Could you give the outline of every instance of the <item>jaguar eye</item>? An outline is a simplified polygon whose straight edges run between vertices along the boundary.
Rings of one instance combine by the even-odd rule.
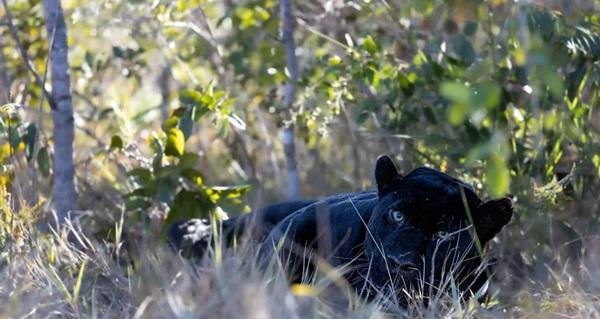
[[[390,217],[393,222],[400,223],[400,224],[404,222],[404,217],[400,212],[400,211],[395,210],[391,210],[390,213]]]
[[[444,231],[438,231],[435,235],[437,236],[435,237],[442,238],[446,238],[449,234],[448,232]]]

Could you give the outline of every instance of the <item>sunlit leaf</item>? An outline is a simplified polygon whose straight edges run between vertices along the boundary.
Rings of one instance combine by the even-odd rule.
[[[179,91],[179,100],[182,105],[191,106],[197,104],[199,104],[202,97],[202,93],[195,90],[190,90],[187,89]]]
[[[441,95],[454,102],[465,104],[469,104],[470,102],[471,93],[470,88],[465,85],[461,83],[455,82],[444,82],[441,86],[440,91]]]
[[[255,16],[259,19],[263,21],[265,21],[269,19],[270,17],[270,15],[268,11],[263,8],[259,6],[256,6],[254,9]]]
[[[401,74],[398,76],[400,84],[400,88],[402,92],[405,96],[410,97],[414,94],[415,88],[414,81],[416,80],[416,75],[414,76],[415,78],[412,82],[410,77],[403,74]]]
[[[365,50],[371,54],[375,54],[378,50],[378,49],[377,45],[373,39],[370,35],[367,35],[364,40],[364,43],[363,43]]]
[[[202,176],[200,172],[190,167],[187,167],[183,169],[182,168],[181,175],[185,177],[195,184],[198,188],[199,187],[203,186],[203,180]]]
[[[185,139],[183,134],[180,129],[173,127],[168,132],[167,139],[165,149],[165,154],[169,156],[174,156],[178,157],[184,155]]]
[[[496,84],[490,83],[483,83],[485,84],[478,85],[475,92],[474,99],[475,107],[484,107],[490,109],[492,109],[497,106],[500,100],[500,93],[501,93],[500,89]]]
[[[229,114],[227,117],[227,119],[231,125],[232,125],[242,131],[246,129],[246,123],[240,118],[237,115],[233,114]]]
[[[341,59],[338,55],[332,55],[328,60],[328,64],[331,66],[335,66],[341,63],[342,60]]]
[[[0,146],[0,164],[4,163],[8,157],[9,158],[11,156],[13,151],[11,146],[7,143],[5,143]]]
[[[492,154],[486,162],[485,169],[485,185],[488,192],[491,196],[497,198],[505,195],[508,191],[510,180],[510,176],[509,171],[502,157],[497,154]]]
[[[173,128],[177,126],[179,122],[179,117],[173,115],[163,122],[162,127],[162,128],[164,132],[169,132],[171,128]]]
[[[0,114],[11,114],[15,113],[17,109],[21,107],[21,105],[16,103],[9,103],[1,106],[0,107]]]
[[[467,105],[462,103],[453,103],[448,110],[448,118],[449,122],[453,125],[458,125],[462,123],[468,115],[469,109]]]

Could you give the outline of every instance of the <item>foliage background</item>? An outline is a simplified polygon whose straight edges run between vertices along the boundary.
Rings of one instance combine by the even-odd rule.
[[[565,294],[598,314],[600,210],[597,199],[600,170],[600,91],[600,15],[597,1],[478,1],[474,0],[364,1],[295,1],[297,58],[301,69],[294,109],[284,109],[281,95],[287,78],[285,56],[280,39],[279,2],[271,0],[225,1],[63,1],[68,27],[76,129],[76,163],[82,230],[93,239],[119,247],[122,241],[128,248],[111,254],[126,253],[137,271],[142,267],[139,249],[145,245],[162,245],[155,234],[168,222],[181,217],[237,215],[268,202],[285,199],[285,168],[280,133],[285,126],[294,124],[303,192],[306,198],[371,188],[373,160],[381,153],[393,154],[403,173],[423,164],[435,167],[474,184],[483,196],[496,197],[511,193],[517,202],[514,220],[493,244],[494,253],[502,257],[496,278],[495,301],[515,315],[524,314],[529,308],[567,314],[578,307],[560,302]],[[40,100],[41,90],[27,70],[8,29],[4,9],[0,35],[0,76],[3,111],[0,125],[2,184],[7,187],[6,220],[2,233],[4,263],[10,266],[19,237],[14,218],[32,222],[44,213],[52,176],[49,107]],[[45,72],[48,47],[40,0],[7,1],[21,42],[39,74]],[[77,262],[66,276],[76,276],[84,271]],[[92,308],[74,309],[77,301],[66,305],[75,314]],[[129,305],[134,313],[141,299]]]

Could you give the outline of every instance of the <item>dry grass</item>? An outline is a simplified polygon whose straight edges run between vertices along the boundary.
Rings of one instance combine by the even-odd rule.
[[[507,264],[501,264],[498,277],[491,285],[491,299],[482,305],[474,299],[462,303],[455,293],[434,296],[428,307],[424,307],[418,300],[411,300],[407,309],[390,306],[388,295],[370,302],[357,298],[351,289],[340,279],[343,269],[328,269],[306,284],[290,287],[278,263],[274,261],[270,267],[258,267],[254,262],[254,251],[250,245],[223,252],[222,258],[210,258],[199,264],[193,264],[175,254],[161,241],[149,235],[139,235],[136,245],[123,245],[122,221],[115,224],[109,241],[98,241],[72,225],[59,232],[38,230],[35,226],[40,208],[24,209],[13,215],[3,192],[0,210],[2,214],[2,252],[0,262],[0,318],[88,317],[95,318],[377,318],[399,317],[412,318],[499,318],[509,317],[538,318],[600,318],[599,278],[600,242],[597,238],[587,240],[585,254],[576,264],[567,264],[562,267],[548,266],[550,277],[543,281],[515,278]],[[67,230],[76,235],[77,245],[66,239]],[[516,280],[523,282],[518,288],[510,283]]]

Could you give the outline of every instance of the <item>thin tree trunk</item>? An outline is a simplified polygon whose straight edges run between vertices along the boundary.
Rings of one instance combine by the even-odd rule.
[[[286,55],[288,74],[289,72],[289,79],[285,86],[284,104],[287,110],[292,111],[295,97],[295,86],[297,82],[298,72],[297,58],[295,52],[296,47],[293,36],[294,30],[294,18],[292,10],[292,5],[290,0],[281,0],[280,4],[282,24],[282,39]],[[299,199],[301,196],[300,179],[298,171],[295,150],[295,142],[294,125],[289,125],[284,129],[282,138],[286,160],[288,178],[287,183],[288,199]]]
[[[171,63],[167,63],[162,69],[157,79],[157,83],[161,96],[161,102],[160,106],[161,116],[163,122],[167,120],[169,116],[169,109],[171,86]]]
[[[10,89],[11,83],[8,71],[7,65],[6,58],[3,52],[4,50],[4,40],[0,34],[0,106],[10,102]]]
[[[56,107],[52,112],[54,131],[54,152],[53,161],[54,169],[52,191],[52,208],[57,217],[57,221],[61,226],[68,214],[75,209],[76,199],[73,152],[74,136],[74,122],[70,81],[67,36],[67,29],[60,0],[43,0],[43,8],[47,31],[48,35],[55,35],[54,42],[49,52],[50,56],[52,97]]]

